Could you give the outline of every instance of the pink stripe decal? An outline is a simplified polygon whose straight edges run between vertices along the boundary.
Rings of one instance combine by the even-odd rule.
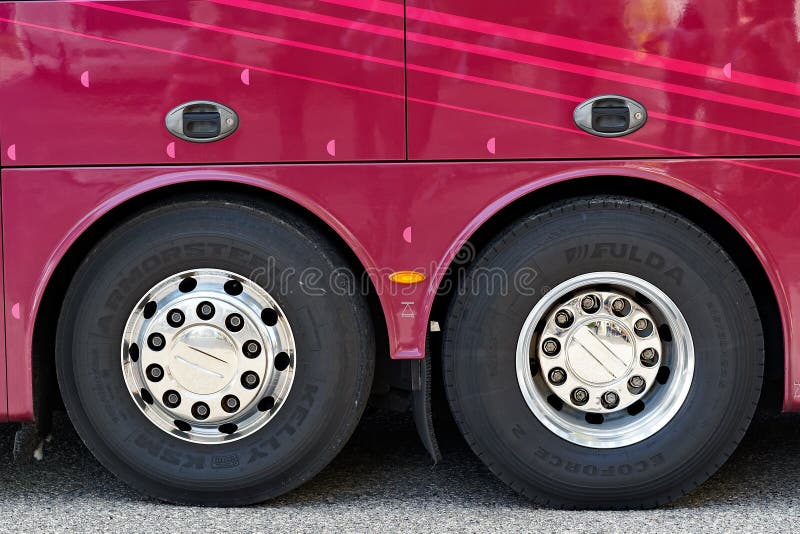
[[[330,16],[312,12],[246,0],[207,0],[213,3],[281,16],[353,30],[361,31],[401,39],[405,37],[402,29],[394,29],[372,24]]]
[[[94,9],[98,9],[182,26],[198,28],[219,33],[225,34],[293,47],[318,52],[332,54],[353,59],[368,61],[403,68],[403,62],[333,48],[292,40],[224,27],[178,18],[150,13],[117,6],[100,4],[78,0],[70,0],[71,3]]]
[[[166,49],[68,30],[0,17],[0,22],[6,22],[11,24],[79,37],[156,52],[240,68],[247,68],[257,71],[346,89],[378,95],[400,100],[405,99],[404,95],[391,93],[278,71],[245,64],[227,61]],[[572,128],[557,126],[512,116],[504,115],[417,98],[409,97],[409,101],[482,116],[530,125],[577,135],[589,136],[585,132]],[[703,157],[700,154],[673,149],[623,138],[609,138],[608,140],[665,152],[677,155],[693,157]],[[799,178],[800,174],[760,166],[744,162],[719,159],[730,164],[767,171]]]
[[[71,2],[86,7],[104,10],[154,20],[161,22],[204,29],[210,31],[233,35],[245,38],[250,38],[335,55],[402,68],[403,62],[321,46],[244,31],[236,30],[218,26],[124,8],[93,3],[80,0],[71,0]],[[585,98],[480,77],[457,73],[420,65],[407,64],[409,70],[459,79],[475,83],[554,98],[576,103],[582,102]],[[694,120],[657,112],[650,112],[650,117],[693,126],[794,146],[800,146],[800,140],[771,135],[707,122]],[[249,86],[249,70],[245,69],[242,73],[242,82]]]
[[[406,16],[410,19],[475,32],[504,37],[525,42],[637,64],[650,67],[712,79],[732,79],[725,71],[730,65],[720,67],[687,61],[634,50],[507,25],[410,6],[406,10]],[[738,72],[732,83],[793,95],[800,95],[800,85],[794,82],[745,73]],[[396,4],[379,0],[320,0],[327,3],[381,13],[403,18],[403,7]]]

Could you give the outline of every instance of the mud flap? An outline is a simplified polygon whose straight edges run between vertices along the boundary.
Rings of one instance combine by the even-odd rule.
[[[416,427],[420,438],[425,448],[429,453],[435,464],[440,461],[442,457],[435,434],[432,415],[431,360],[430,353],[426,349],[426,357],[422,359],[411,361],[412,408]]]
[[[13,447],[13,459],[15,463],[22,464],[42,460],[44,456],[44,444],[52,440],[52,434],[43,435],[39,426],[35,423],[23,423],[15,433]]]

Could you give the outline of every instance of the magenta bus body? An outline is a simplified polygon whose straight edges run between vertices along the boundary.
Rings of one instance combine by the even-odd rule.
[[[231,182],[270,191],[314,214],[347,243],[378,289],[392,359],[422,359],[431,310],[444,273],[468,239],[507,205],[561,183],[593,180],[653,182],[695,199],[720,216],[746,242],[766,274],[779,309],[784,351],[784,411],[800,411],[800,338],[795,327],[800,308],[800,83],[800,49],[795,2],[707,0],[655,2],[568,0],[553,3],[552,9],[534,9],[529,2],[489,2],[474,0],[282,0],[167,0],[116,2],[0,2],[0,163],[2,167],[2,283],[4,321],[0,321],[0,369],[0,420],[27,421],[34,417],[32,346],[37,313],[51,277],[70,248],[104,215],[145,193],[189,182]],[[236,132],[217,143],[199,144],[178,140],[164,128],[164,116],[172,107],[201,97],[235,108],[241,122]],[[645,105],[648,123],[633,135],[611,139],[588,135],[573,124],[573,109],[589,96],[619,93]],[[413,269],[427,276],[423,283],[395,290],[387,273]]]

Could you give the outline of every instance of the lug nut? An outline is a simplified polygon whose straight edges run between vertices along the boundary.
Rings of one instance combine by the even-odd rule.
[[[250,358],[254,358],[258,356],[261,352],[261,346],[257,341],[253,340],[249,340],[244,343],[243,347],[243,351],[246,357]]]
[[[260,380],[258,374],[252,371],[246,371],[241,377],[241,383],[244,388],[249,389],[253,389],[257,387]]]
[[[230,331],[235,332],[242,330],[244,323],[242,316],[236,313],[232,313],[227,317],[225,322],[226,326]]]
[[[546,356],[555,356],[560,350],[560,344],[557,340],[553,338],[549,338],[544,341],[542,345],[542,349]]]
[[[634,329],[636,334],[640,337],[646,337],[650,336],[653,332],[653,325],[649,320],[644,318],[639,318],[634,324]]]
[[[159,333],[154,333],[149,336],[147,343],[150,349],[155,351],[159,351],[163,349],[166,343],[164,336]]]
[[[147,367],[146,371],[146,375],[150,381],[157,382],[163,378],[164,374],[163,368],[157,364],[152,364]]]
[[[607,391],[602,395],[601,399],[601,403],[604,408],[608,409],[612,409],[617,407],[619,403],[619,396],[616,392],[612,391]]]
[[[659,356],[656,350],[652,348],[647,348],[642,351],[640,357],[640,361],[643,366],[648,367],[652,367],[657,364],[659,360]]]
[[[175,309],[169,312],[167,316],[167,321],[170,326],[175,328],[181,326],[184,322],[185,318],[183,312],[179,310]]]
[[[181,398],[179,393],[173,390],[169,390],[165,392],[162,399],[165,405],[170,408],[175,408],[179,406],[181,401]]]
[[[557,367],[551,370],[548,375],[548,380],[554,385],[558,386],[564,384],[566,380],[567,375],[564,369]]]
[[[228,395],[223,398],[221,404],[223,410],[229,413],[233,413],[237,411],[239,407],[240,403],[237,397],[233,395]]]
[[[567,310],[560,310],[555,316],[555,322],[558,327],[563,328],[568,328],[573,322],[573,316],[571,312]]]
[[[628,388],[629,392],[633,394],[637,394],[641,393],[644,389],[646,384],[645,379],[640,376],[636,375],[631,377],[628,381]]]
[[[589,394],[587,390],[583,388],[575,388],[571,393],[570,397],[573,404],[580,406],[584,405],[588,402],[589,398]]]
[[[204,420],[209,416],[210,412],[210,408],[206,403],[202,402],[197,402],[192,406],[191,411],[192,415],[199,420]]]
[[[215,312],[213,304],[207,301],[202,301],[198,306],[196,311],[199,318],[203,320],[208,320],[212,318]]]
[[[619,317],[623,317],[629,314],[631,309],[630,303],[625,299],[621,298],[617,298],[612,302],[611,306],[613,313]]]
[[[600,306],[599,298],[594,295],[587,295],[582,298],[581,303],[581,307],[585,313],[594,313],[599,310]]]

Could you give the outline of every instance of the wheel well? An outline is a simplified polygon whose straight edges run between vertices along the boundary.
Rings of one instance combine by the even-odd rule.
[[[367,297],[375,333],[377,361],[388,360],[389,346],[386,322],[373,284],[365,274],[365,269],[352,250],[338,234],[309,210],[286,198],[267,190],[249,185],[226,182],[193,182],[163,187],[135,197],[115,207],[92,224],[70,247],[57,266],[46,287],[35,320],[32,351],[34,412],[42,435],[49,433],[52,410],[61,406],[60,395],[55,376],[55,338],[57,321],[66,292],[72,278],[82,260],[96,244],[111,230],[123,221],[148,208],[173,198],[186,195],[207,195],[214,197],[227,194],[266,200],[279,206],[295,215],[327,237],[335,245],[359,280],[365,280],[369,283]]]
[[[453,261],[440,285],[430,318],[441,322],[445,320],[453,291],[465,269],[481,250],[499,233],[525,214],[551,203],[573,197],[596,194],[628,196],[655,203],[681,214],[712,235],[731,257],[743,274],[756,301],[764,332],[765,346],[765,373],[759,409],[778,412],[782,406],[784,391],[784,344],[780,310],[772,286],[762,265],[747,242],[723,217],[694,197],[660,183],[627,177],[603,176],[576,179],[547,186],[521,197],[496,213],[474,233]],[[435,343],[434,358],[440,358],[440,344]],[[438,371],[439,365],[434,361],[434,369]]]

